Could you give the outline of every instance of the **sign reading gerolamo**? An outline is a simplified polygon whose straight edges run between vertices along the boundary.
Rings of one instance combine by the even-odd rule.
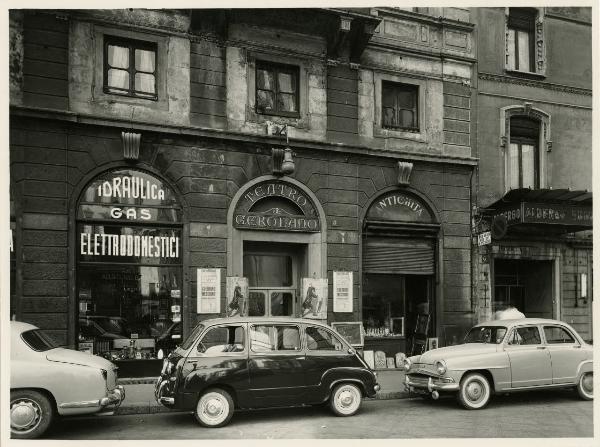
[[[315,232],[320,231],[320,223],[314,203],[306,194],[293,184],[278,180],[268,180],[259,183],[248,189],[240,198],[234,211],[233,224],[236,228],[241,228],[257,230]]]

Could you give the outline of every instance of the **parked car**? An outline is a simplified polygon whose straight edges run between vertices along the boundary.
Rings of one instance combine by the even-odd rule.
[[[208,320],[197,325],[188,338],[164,360],[162,371],[155,388],[155,395],[158,402],[167,407],[193,411],[198,422],[205,427],[219,427],[228,424],[235,409],[294,406],[327,403],[337,416],[351,416],[358,411],[363,396],[373,397],[379,389],[375,374],[342,336],[325,324],[308,320],[280,317],[240,317]]]
[[[456,393],[460,403],[467,409],[479,409],[486,406],[493,393],[558,388],[575,388],[582,399],[593,400],[593,377],[592,360],[593,348],[584,341],[571,326],[559,320],[524,318],[509,320],[499,320],[478,324],[467,333],[463,344],[436,349],[406,359],[404,365],[406,373],[405,386],[408,391],[430,395],[436,400],[441,392]]]
[[[10,411],[11,433],[13,438],[36,438],[42,435],[50,426],[56,415],[66,416],[95,413],[110,414],[119,406],[125,397],[123,386],[116,385],[117,376],[116,367],[110,362],[100,357],[77,351],[58,347],[42,330],[30,324],[11,321],[11,372]]]

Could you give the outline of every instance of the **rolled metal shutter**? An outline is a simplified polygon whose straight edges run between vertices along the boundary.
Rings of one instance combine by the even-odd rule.
[[[364,238],[363,251],[363,273],[380,273],[426,275],[433,275],[435,270],[435,254],[434,239],[415,239],[372,237]]]

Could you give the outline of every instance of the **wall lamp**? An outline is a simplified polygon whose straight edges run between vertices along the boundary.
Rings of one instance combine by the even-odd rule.
[[[286,146],[284,149],[278,148],[272,148],[273,174],[278,176],[291,175],[295,169],[295,163],[293,159],[293,154],[292,150],[289,146],[289,139],[287,125],[285,125],[273,133],[280,136],[285,134],[286,138]]]

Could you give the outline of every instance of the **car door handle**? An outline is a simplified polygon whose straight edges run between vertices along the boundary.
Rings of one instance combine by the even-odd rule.
[[[542,350],[547,348],[544,346],[537,346],[536,349]]]

